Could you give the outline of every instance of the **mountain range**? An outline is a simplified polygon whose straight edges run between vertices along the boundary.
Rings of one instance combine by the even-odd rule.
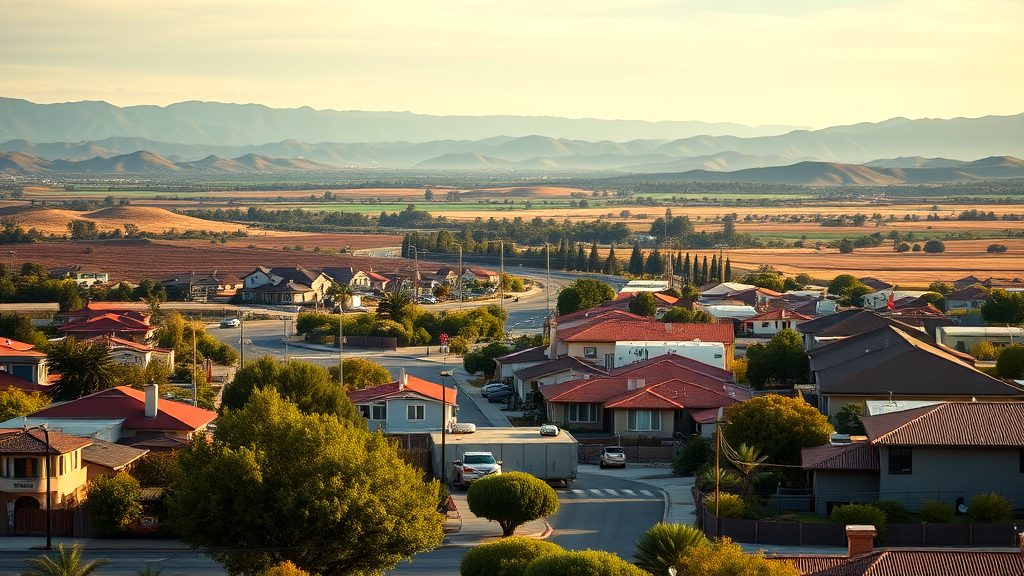
[[[261,105],[190,101],[163,106],[149,105],[122,107],[99,101],[40,104],[20,99],[0,98],[0,140],[25,139],[39,142],[97,140],[113,137],[140,137],[163,141],[224,146],[271,142],[294,139],[310,142],[384,142],[395,141],[422,142],[434,140],[479,140],[499,135],[520,136],[538,134],[559,138],[593,140],[669,139],[700,135],[732,135],[750,137],[785,133],[797,126],[747,126],[729,122],[609,120],[583,118],[577,119],[543,116],[439,116],[401,112],[315,110],[311,108],[277,109]]]
[[[1007,156],[993,156],[969,162],[939,158],[906,157],[873,161],[862,165],[814,161],[805,161],[787,165],[726,170],[719,164],[677,172],[627,175],[604,180],[619,183],[644,181],[719,182],[766,183],[817,186],[925,184],[1016,178],[1024,178],[1024,160]],[[190,174],[223,175],[265,173],[292,171],[336,171],[334,167],[304,159],[272,158],[251,153],[232,159],[211,155],[200,160],[176,162],[150,151],[138,151],[108,158],[96,157],[84,160],[49,160],[21,152],[0,152],[0,173],[21,175],[70,174],[124,174],[157,175]],[[478,168],[508,169],[513,167],[526,168],[527,162],[514,163],[473,153],[456,153],[442,156],[419,164],[420,169],[442,170],[471,163]],[[695,166],[707,166],[714,161],[708,157],[692,159]],[[724,153],[721,162],[730,160]],[[734,165],[742,161],[731,158]]]
[[[252,154],[247,154],[230,160],[212,155],[197,161],[175,162],[161,155],[148,151],[137,151],[132,153],[105,158],[100,156],[84,160],[49,160],[21,152],[0,152],[0,174],[95,174],[100,175],[123,174],[162,174],[185,173],[221,174],[244,174],[277,172],[335,170],[331,167],[307,160],[274,158]]]

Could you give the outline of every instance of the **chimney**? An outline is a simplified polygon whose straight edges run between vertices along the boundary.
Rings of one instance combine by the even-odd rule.
[[[848,556],[852,558],[873,552],[873,540],[877,533],[876,528],[871,525],[846,525],[846,531],[848,542]]]
[[[400,391],[404,390],[407,384],[408,380],[408,376],[403,366],[401,373],[399,381],[399,389]]]
[[[668,322],[664,324],[665,326],[665,330],[667,333],[671,333],[672,331],[672,323],[670,322]]]
[[[158,384],[151,384],[145,388],[145,407],[144,409],[145,417],[150,418],[156,418],[158,414]]]
[[[646,383],[645,379],[627,379],[627,390],[632,391],[644,387]]]
[[[1022,532],[1018,534],[1018,540],[1022,556],[1024,556],[1024,532]]]

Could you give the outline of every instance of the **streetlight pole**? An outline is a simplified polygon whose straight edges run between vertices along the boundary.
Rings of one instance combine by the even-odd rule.
[[[545,284],[546,298],[546,318],[550,319],[550,311],[551,313],[550,304],[550,243],[545,242],[546,262]]]
[[[244,361],[245,357],[244,348],[244,328],[245,314],[242,310],[239,315],[239,326],[240,330],[239,343],[240,358],[239,363],[239,369],[244,368]]]
[[[445,371],[440,372],[442,391],[442,395],[441,399],[442,403],[441,430],[441,467],[442,471],[441,478],[443,484],[446,484],[447,480],[446,449],[447,408],[447,387],[444,378],[447,376],[453,376],[453,371]]]
[[[414,300],[418,301],[419,297],[419,284],[420,280],[419,276],[418,259],[419,248],[411,245],[408,247],[413,249],[414,259],[414,276],[413,280],[414,296]]]
[[[343,371],[343,361],[344,339],[344,332],[343,328],[344,324],[344,295],[342,295],[341,301],[339,304],[339,333],[338,337],[339,349],[338,361],[339,373],[339,384],[344,388]]]
[[[500,262],[499,285],[500,300],[499,301],[501,309],[504,309],[504,241],[499,239],[500,251]]]
[[[457,243],[459,251],[459,275],[457,280],[457,284],[459,296],[459,309],[462,310],[464,301],[463,290],[463,247],[461,243]]]
[[[194,406],[198,406],[198,396],[196,372],[197,364],[196,327],[194,321],[191,327],[192,331],[192,374],[193,402]]]
[[[34,426],[25,429],[26,434],[37,429],[43,431],[46,448],[45,466],[46,482],[46,508],[47,512],[46,519],[46,541],[45,550],[52,550],[52,506],[51,483],[51,454],[52,450],[48,433],[48,427],[46,423]]]

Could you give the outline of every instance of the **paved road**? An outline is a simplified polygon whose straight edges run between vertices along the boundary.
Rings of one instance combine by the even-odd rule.
[[[642,483],[611,477],[582,474],[568,489],[559,489],[560,509],[550,520],[555,532],[549,540],[568,549],[598,549],[612,552],[631,560],[639,534],[663,518],[664,504],[660,492]],[[468,548],[442,548],[421,555],[389,572],[389,576],[433,575],[446,576],[457,576],[459,563]]]
[[[227,573],[215,562],[201,553],[189,551],[149,551],[127,550],[125,551],[86,551],[84,555],[86,560],[110,559],[111,563],[96,572],[97,576],[135,576],[147,563],[154,568],[162,569],[161,576],[222,576]],[[23,561],[41,555],[41,551],[6,551],[0,551],[0,576],[18,576],[29,567]]]

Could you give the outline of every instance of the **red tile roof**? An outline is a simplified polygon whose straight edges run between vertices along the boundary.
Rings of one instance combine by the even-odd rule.
[[[387,277],[377,273],[370,271],[365,273],[371,280],[375,280],[381,282],[386,282],[390,280]]]
[[[1024,447],[1024,403],[1014,402],[952,402],[861,418],[872,444],[881,445],[1002,447]]]
[[[720,368],[677,354],[670,353],[642,361],[614,368],[609,375],[614,376],[640,378],[663,376],[670,377],[679,373],[679,369],[689,372],[688,378],[698,378],[697,382],[712,385],[719,383],[734,383],[734,374],[730,371]]]
[[[833,566],[805,573],[809,576],[1024,576],[1024,554],[1018,549],[1001,550],[943,549],[886,549],[855,557]]]
[[[652,320],[630,320],[604,319],[574,327],[557,330],[557,337],[566,342],[606,342],[629,341],[685,341],[700,340],[706,342],[720,342],[727,345],[734,343],[735,339],[732,322],[727,322],[710,324],[692,323],[664,323]]]
[[[646,320],[648,318],[631,313],[626,310],[628,306],[628,299],[609,301],[594,307],[559,316],[555,318],[555,322],[560,326],[564,324],[576,325],[576,322],[580,320],[593,320],[604,317],[610,314],[623,318],[635,320]]]
[[[21,390],[26,393],[39,392],[48,394],[52,388],[47,384],[37,384],[23,378],[18,377],[6,372],[0,372],[0,390],[8,390],[13,388]]]
[[[45,358],[46,354],[35,349],[34,345],[6,338],[0,338],[0,357],[28,357]]]
[[[801,453],[801,463],[804,470],[879,470],[879,462],[877,448],[862,440],[845,445],[836,445],[828,444],[820,446],[802,448]]]
[[[44,431],[37,429],[27,431],[20,429],[0,429],[0,454],[47,454]],[[49,430],[49,438],[51,449],[54,453],[63,454],[92,444],[93,440],[68,434],[55,430]]]
[[[158,415],[154,418],[146,418],[145,413],[145,392],[124,386],[119,386],[88,395],[78,399],[50,406],[30,415],[34,417],[89,418],[103,419],[124,418],[123,428],[131,430],[170,430],[193,431],[203,428],[217,417],[217,413],[172,400],[160,399],[158,403]]]
[[[404,386],[400,386],[397,380],[389,383],[358,390],[349,391],[348,395],[351,402],[356,403],[362,403],[380,401],[390,398],[419,395],[441,402],[443,394],[445,404],[456,404],[457,393],[456,389],[408,375]]]
[[[495,360],[506,364],[510,363],[531,362],[542,362],[548,360],[547,355],[548,346],[544,345],[533,347],[515,351],[505,355],[495,358]]]
[[[122,332],[145,333],[155,329],[146,322],[128,316],[111,313],[104,313],[95,315],[78,321],[66,323],[58,328],[63,332],[86,332],[117,333]]]
[[[170,352],[170,350],[158,348],[145,343],[140,343],[110,335],[101,335],[86,339],[85,342],[92,343],[100,343],[110,348],[123,347],[145,352],[157,351],[160,352]]]

